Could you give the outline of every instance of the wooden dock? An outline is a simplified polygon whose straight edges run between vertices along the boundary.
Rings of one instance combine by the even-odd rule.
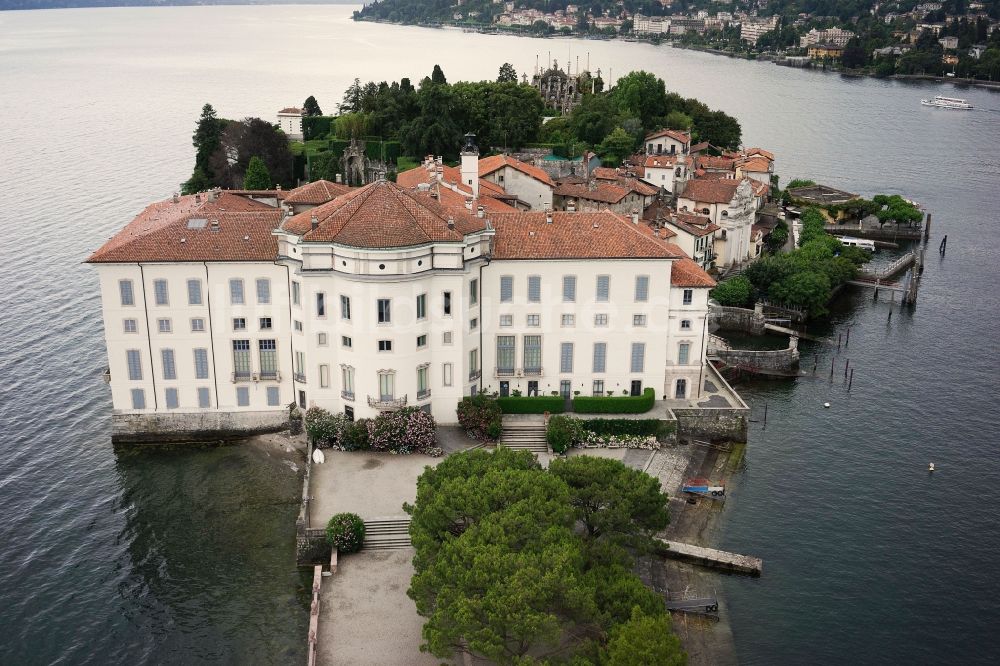
[[[661,553],[666,557],[690,562],[709,567],[718,568],[737,573],[760,576],[762,572],[763,561],[759,558],[673,541],[661,540],[659,541],[668,548]]]

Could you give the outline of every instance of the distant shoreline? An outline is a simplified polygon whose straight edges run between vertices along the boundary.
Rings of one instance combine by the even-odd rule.
[[[315,6],[328,5],[362,5],[364,0],[191,0],[169,0],[165,2],[158,2],[154,0],[81,0],[77,2],[70,0],[54,0],[50,2],[35,0],[0,0],[0,11],[26,11],[72,9],[121,8],[133,8],[203,7],[210,6],[260,6],[311,5]]]

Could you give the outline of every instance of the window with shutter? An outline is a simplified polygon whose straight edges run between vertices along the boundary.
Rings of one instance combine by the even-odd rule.
[[[176,379],[176,369],[174,353],[173,349],[161,349],[161,357],[163,372],[163,378],[166,380],[172,380]]]
[[[528,276],[528,302],[538,303],[541,299],[541,276]]]
[[[573,372],[573,343],[563,342],[560,347],[560,372],[565,373]]]
[[[609,302],[609,288],[610,276],[606,275],[597,275],[596,292],[596,301],[601,302]]]
[[[631,350],[631,372],[636,373],[644,372],[644,361],[645,343],[632,343]]]
[[[649,276],[641,275],[636,277],[635,290],[635,300],[638,302],[644,302],[648,300]]]
[[[513,276],[501,276],[500,291],[500,298],[501,302],[511,302],[513,297]]]
[[[196,279],[189,279],[187,282],[189,305],[202,305],[202,298],[201,281]]]
[[[208,356],[207,349],[203,348],[194,349],[194,361],[196,377],[198,379],[207,379],[209,376]]]
[[[563,302],[575,302],[576,296],[576,276],[569,275],[563,277]]]
[[[602,373],[606,372],[606,353],[607,347],[605,342],[598,342],[594,343],[593,356],[593,372],[598,373]]]

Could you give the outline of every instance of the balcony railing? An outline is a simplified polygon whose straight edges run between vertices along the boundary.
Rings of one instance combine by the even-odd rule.
[[[469,381],[474,381],[480,378],[482,374],[482,370],[472,370],[469,374]]]
[[[253,376],[251,372],[247,371],[236,371],[232,373],[232,382],[235,383],[244,382],[248,382],[252,381]]]
[[[306,377],[304,373],[299,372],[295,372],[293,375],[294,381],[301,383],[306,383]]]
[[[342,390],[341,395],[342,399],[350,401],[355,401],[355,395],[353,391]]]
[[[276,371],[261,372],[259,376],[261,381],[280,381],[280,372]]]
[[[389,398],[385,396],[378,398],[369,395],[367,399],[369,407],[382,410],[395,410],[407,406],[407,395],[397,398]]]
[[[431,389],[427,389],[419,390],[417,392],[417,400],[425,400],[431,396]]]
[[[496,377],[511,377],[515,375],[515,369],[511,367],[512,368],[502,368],[496,367]]]
[[[525,367],[522,373],[526,376],[539,376],[543,374],[542,368],[540,367],[531,367],[533,368]]]

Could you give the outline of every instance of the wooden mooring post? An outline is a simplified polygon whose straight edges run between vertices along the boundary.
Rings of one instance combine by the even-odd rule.
[[[849,378],[848,381],[848,391],[850,391],[852,386],[853,380],[854,369],[852,368],[850,372]]]
[[[943,256],[946,252],[947,239],[947,235],[945,235],[942,239],[942,240],[939,246],[939,254]]]
[[[845,381],[847,378],[849,369],[850,361],[851,360],[847,359],[845,364],[844,371],[844,375]]]

